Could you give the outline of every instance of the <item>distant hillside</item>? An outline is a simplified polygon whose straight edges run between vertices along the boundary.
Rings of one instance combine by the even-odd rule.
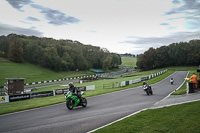
[[[0,56],[8,59],[11,61],[20,63],[23,62],[28,62],[32,64],[38,65],[52,70],[59,71],[72,71],[77,69],[80,70],[88,70],[92,68],[99,69],[103,69],[105,70],[114,68],[121,64],[121,56],[115,53],[110,53],[107,49],[98,47],[97,46],[87,45],[82,44],[81,42],[69,40],[56,40],[52,38],[44,38],[46,37],[41,38],[33,36],[28,36],[12,34],[7,35],[9,36],[0,36]]]
[[[121,57],[122,62],[122,66],[132,67],[136,67],[137,58],[135,57]]]

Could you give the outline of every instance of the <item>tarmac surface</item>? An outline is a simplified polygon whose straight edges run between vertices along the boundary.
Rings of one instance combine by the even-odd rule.
[[[122,120],[136,114],[141,113],[139,112],[144,111],[150,109],[154,109],[167,107],[181,104],[193,102],[198,101],[200,101],[200,90],[198,87],[198,91],[197,89],[194,93],[192,93],[181,95],[170,95],[174,92],[171,93],[166,97],[160,101],[154,104],[152,107],[143,109],[138,111],[134,113],[117,120],[110,123],[101,127],[95,129],[87,133],[93,133],[93,132],[105,127]]]
[[[67,110],[65,103],[62,103],[44,107],[13,113],[4,115],[0,115],[0,132],[13,133],[56,133],[54,132],[64,133],[68,132],[75,133],[81,133],[92,132],[100,128],[133,115],[145,109],[158,108],[178,104],[185,102],[189,102],[200,99],[200,93],[198,92],[180,96],[170,96],[171,92],[176,88],[177,88],[183,83],[186,76],[188,72],[184,71],[180,71],[174,73],[165,79],[159,82],[152,85],[153,90],[154,94],[150,96],[146,95],[142,87],[137,87],[119,91],[100,95],[87,98],[88,102],[88,106],[86,108],[78,107],[71,110]],[[176,79],[174,84],[172,86],[169,81],[172,76],[175,80]]]
[[[200,91],[199,89],[194,92],[196,93],[192,93],[181,95],[168,95],[167,97],[160,101],[154,104],[155,105],[151,108],[160,108],[169,106],[181,104],[186,103],[197,101],[200,101]]]

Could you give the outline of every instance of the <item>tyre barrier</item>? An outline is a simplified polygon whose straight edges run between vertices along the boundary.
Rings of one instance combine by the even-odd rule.
[[[79,79],[91,77],[95,77],[97,75],[89,75],[85,76],[81,76],[77,77],[66,78],[54,80],[43,81],[28,83],[24,84],[25,86],[38,84],[47,83],[55,82],[64,81],[76,79]]]

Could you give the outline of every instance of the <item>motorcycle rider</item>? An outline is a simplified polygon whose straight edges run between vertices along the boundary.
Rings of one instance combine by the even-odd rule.
[[[150,85],[148,85],[144,80],[143,83],[143,87],[144,85],[147,86],[148,89],[152,90]]]
[[[73,94],[74,95],[78,96],[79,99],[81,97],[79,93],[80,92],[78,88],[76,87],[71,83],[69,83],[69,88],[70,86],[69,91],[71,91]]]
[[[147,86],[149,89],[149,86],[144,80],[143,83],[143,87],[144,85]]]
[[[171,85],[172,84],[173,84],[174,81],[172,77],[170,80]]]
[[[145,80],[144,82],[143,80],[143,87],[146,83]]]

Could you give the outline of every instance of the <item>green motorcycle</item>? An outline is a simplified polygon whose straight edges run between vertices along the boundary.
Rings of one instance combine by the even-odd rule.
[[[86,98],[85,98],[81,96],[85,93],[82,91],[80,91],[80,98],[78,98],[78,96],[74,94],[70,91],[69,91],[65,94],[66,104],[66,105],[69,110],[71,110],[75,107],[80,106],[86,107],[87,106],[87,102]]]

